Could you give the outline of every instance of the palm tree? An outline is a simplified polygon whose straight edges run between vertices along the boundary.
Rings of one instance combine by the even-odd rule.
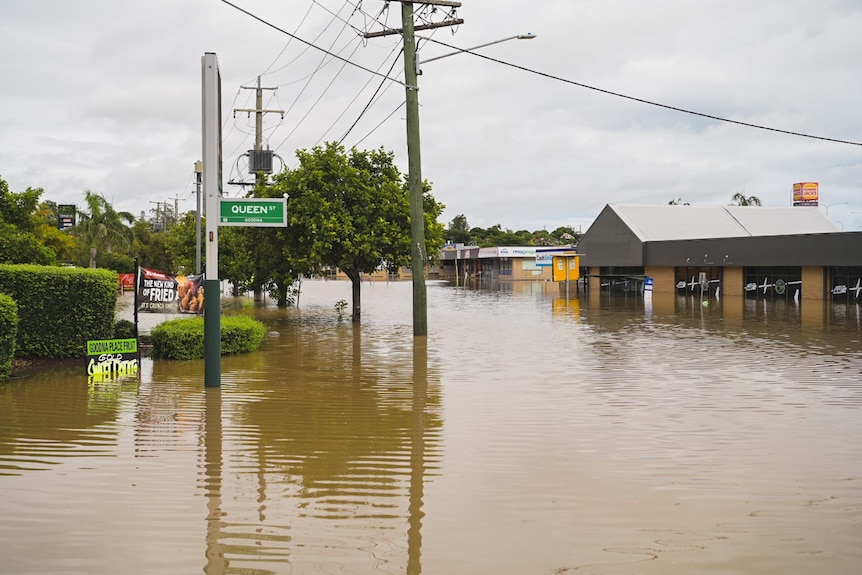
[[[112,252],[114,245],[130,246],[132,239],[132,231],[124,222],[130,224],[134,222],[134,217],[132,213],[115,211],[112,205],[100,194],[95,194],[86,189],[85,196],[86,209],[79,212],[79,222],[76,228],[80,241],[89,248],[90,261],[89,268],[96,268],[96,257],[99,250],[103,248],[108,253]]]
[[[743,192],[736,192],[732,197],[732,205],[741,206],[762,206],[761,200],[755,196],[745,196]]]

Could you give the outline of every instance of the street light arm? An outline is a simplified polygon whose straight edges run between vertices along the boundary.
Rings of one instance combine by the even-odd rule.
[[[503,42],[516,39],[520,40],[527,39],[532,39],[536,38],[536,34],[528,33],[527,34],[523,34],[511,36],[493,41],[469,48],[461,49],[457,51],[444,54],[420,61],[417,58],[417,64],[424,64],[436,60],[463,53],[468,52]]]
[[[848,205],[848,202],[839,202],[841,203],[824,204],[826,216],[827,215],[828,217],[829,209],[830,207],[838,205]]]

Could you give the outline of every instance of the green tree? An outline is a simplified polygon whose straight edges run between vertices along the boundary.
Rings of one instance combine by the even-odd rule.
[[[222,227],[219,231],[219,279],[226,280],[232,285],[232,295],[236,296],[256,287],[261,287],[266,281],[255,284],[256,271],[258,267],[254,262],[259,258],[258,247],[254,243],[251,233],[251,228],[237,227]]]
[[[197,249],[196,240],[196,214],[188,211],[184,216],[175,222],[167,232],[158,232],[166,234],[165,241],[165,247],[171,266],[171,271],[177,272],[181,270],[188,274],[194,273],[196,265],[196,253]],[[205,224],[202,220],[201,229],[204,234]]]
[[[732,201],[731,205],[742,206],[762,206],[761,200],[755,196],[744,196],[744,190],[741,192],[736,192],[732,197]]]
[[[115,245],[131,247],[133,237],[131,229],[126,225],[134,223],[134,217],[131,213],[115,211],[111,203],[106,200],[103,195],[93,193],[87,189],[85,196],[86,209],[78,211],[79,221],[75,229],[82,246],[89,251],[89,268],[96,268],[96,259],[100,249],[110,253]]]
[[[468,225],[467,219],[464,214],[459,214],[452,219],[445,231],[446,240],[456,244],[460,244],[469,245],[471,241],[470,229]]]
[[[57,204],[52,201],[41,201],[35,215],[36,221],[34,233],[42,244],[55,252],[58,260],[69,262],[74,259],[75,245],[75,238],[70,234],[60,230],[58,224]]]
[[[163,271],[170,271],[176,268],[171,261],[166,246],[167,234],[162,232],[153,232],[151,222],[141,217],[132,226],[133,239],[131,252],[137,259],[140,266]]]
[[[531,245],[544,246],[556,245],[557,241],[547,230],[543,229],[541,230],[537,230],[532,233]]]
[[[575,231],[572,227],[566,226],[560,226],[550,233],[553,236],[558,244],[566,244],[577,243],[580,239],[580,233]]]
[[[57,253],[42,242],[38,234],[39,228],[39,219],[36,213],[39,203],[39,199],[43,192],[41,188],[27,188],[24,192],[16,193],[9,190],[8,183],[0,177],[0,263],[31,263],[45,265],[57,264]]]
[[[409,263],[411,252],[409,193],[405,179],[394,164],[394,155],[384,150],[361,151],[353,148],[348,152],[337,143],[328,143],[323,147],[297,151],[298,167],[277,175],[269,193],[277,197],[287,193],[289,223],[285,236],[283,258],[289,260],[294,271],[328,266],[337,268],[344,272],[352,282],[352,321],[359,322],[361,318],[361,274],[384,268],[392,270]],[[437,220],[443,208],[430,194],[430,186],[426,181],[423,185],[423,207],[425,214],[425,254],[437,255],[443,241],[443,226]]]

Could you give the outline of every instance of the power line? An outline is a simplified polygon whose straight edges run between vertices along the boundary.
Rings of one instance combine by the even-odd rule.
[[[234,4],[228,0],[220,0],[224,3],[243,13],[269,27],[300,42],[329,55],[350,65],[365,71],[374,75],[383,76],[383,75],[370,69],[350,61],[349,60],[315,45],[283,29],[278,27],[258,16]],[[395,78],[387,77],[387,79],[406,87],[405,83]]]
[[[340,58],[343,63],[336,73],[309,109],[297,123],[287,136],[281,142],[278,147],[281,147],[295,132],[308,116],[320,100],[326,93],[344,69],[349,60],[344,58]],[[293,102],[287,110],[287,114],[290,114],[294,107],[299,101],[303,94],[310,85],[314,75],[330,62],[333,61],[324,55],[320,61],[312,74],[308,76],[308,80],[296,96]],[[345,23],[330,44],[330,49],[324,51],[329,55],[349,24]],[[362,43],[357,42],[349,56],[353,56]],[[344,47],[345,51],[349,45]],[[334,22],[334,18],[330,23]]]
[[[338,143],[341,144],[347,137],[357,124],[363,117],[373,103],[383,87],[385,80],[381,80],[381,82],[369,100],[356,119],[351,125],[340,139]],[[398,63],[401,52],[403,52],[403,46],[400,52],[393,61],[387,74],[391,73],[397,63]],[[375,130],[395,112],[393,111],[376,127],[373,129]],[[368,137],[370,133],[364,137],[363,140]],[[387,88],[392,85],[390,83]]]
[[[862,146],[862,143],[834,138],[809,134],[741,121],[687,109],[620,93],[560,77],[549,73],[543,72],[457,47],[441,41],[425,37],[425,41],[430,41],[445,47],[535,75],[612,96],[664,109],[717,121],[751,128],[794,136],[855,146]],[[405,87],[406,83],[386,75],[354,63],[349,60],[304,40],[282,29],[227,0],[220,1],[272,28],[307,45],[355,67],[377,76],[390,80]]]
[[[407,102],[403,101],[382,120],[364,136],[353,145],[357,146],[360,144],[379,128],[390,118],[399,110],[405,106]],[[345,138],[347,135],[345,133]],[[339,140],[339,145],[341,142]]]
[[[623,94],[577,82],[508,62],[478,53],[456,47],[440,41],[426,38],[434,43],[493,62],[543,77],[609,95],[669,110],[732,124],[789,135],[862,147],[862,143],[814,135],[755,124],[703,113]]]

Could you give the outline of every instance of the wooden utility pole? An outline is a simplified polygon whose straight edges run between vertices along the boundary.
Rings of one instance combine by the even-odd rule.
[[[266,113],[279,113],[283,119],[285,110],[263,109],[263,90],[277,90],[277,87],[261,87],[261,80],[258,75],[256,87],[240,86],[244,89],[256,89],[256,107],[253,109],[234,109],[234,117],[237,112],[255,113],[256,117],[255,140],[254,151],[261,151],[263,148],[263,115]],[[257,172],[255,178],[259,180],[261,173]]]
[[[427,290],[425,280],[425,265],[427,258],[424,231],[424,217],[421,164],[418,91],[415,31],[454,25],[463,23],[463,19],[451,19],[437,23],[415,26],[413,19],[413,1],[393,0],[402,2],[402,30],[389,30],[365,34],[366,38],[377,37],[401,33],[403,38],[406,102],[406,118],[408,161],[408,184],[410,203],[411,237],[411,260],[413,291],[413,326],[414,336],[427,336]],[[422,0],[417,4],[451,7],[460,7],[462,3],[448,0]]]

